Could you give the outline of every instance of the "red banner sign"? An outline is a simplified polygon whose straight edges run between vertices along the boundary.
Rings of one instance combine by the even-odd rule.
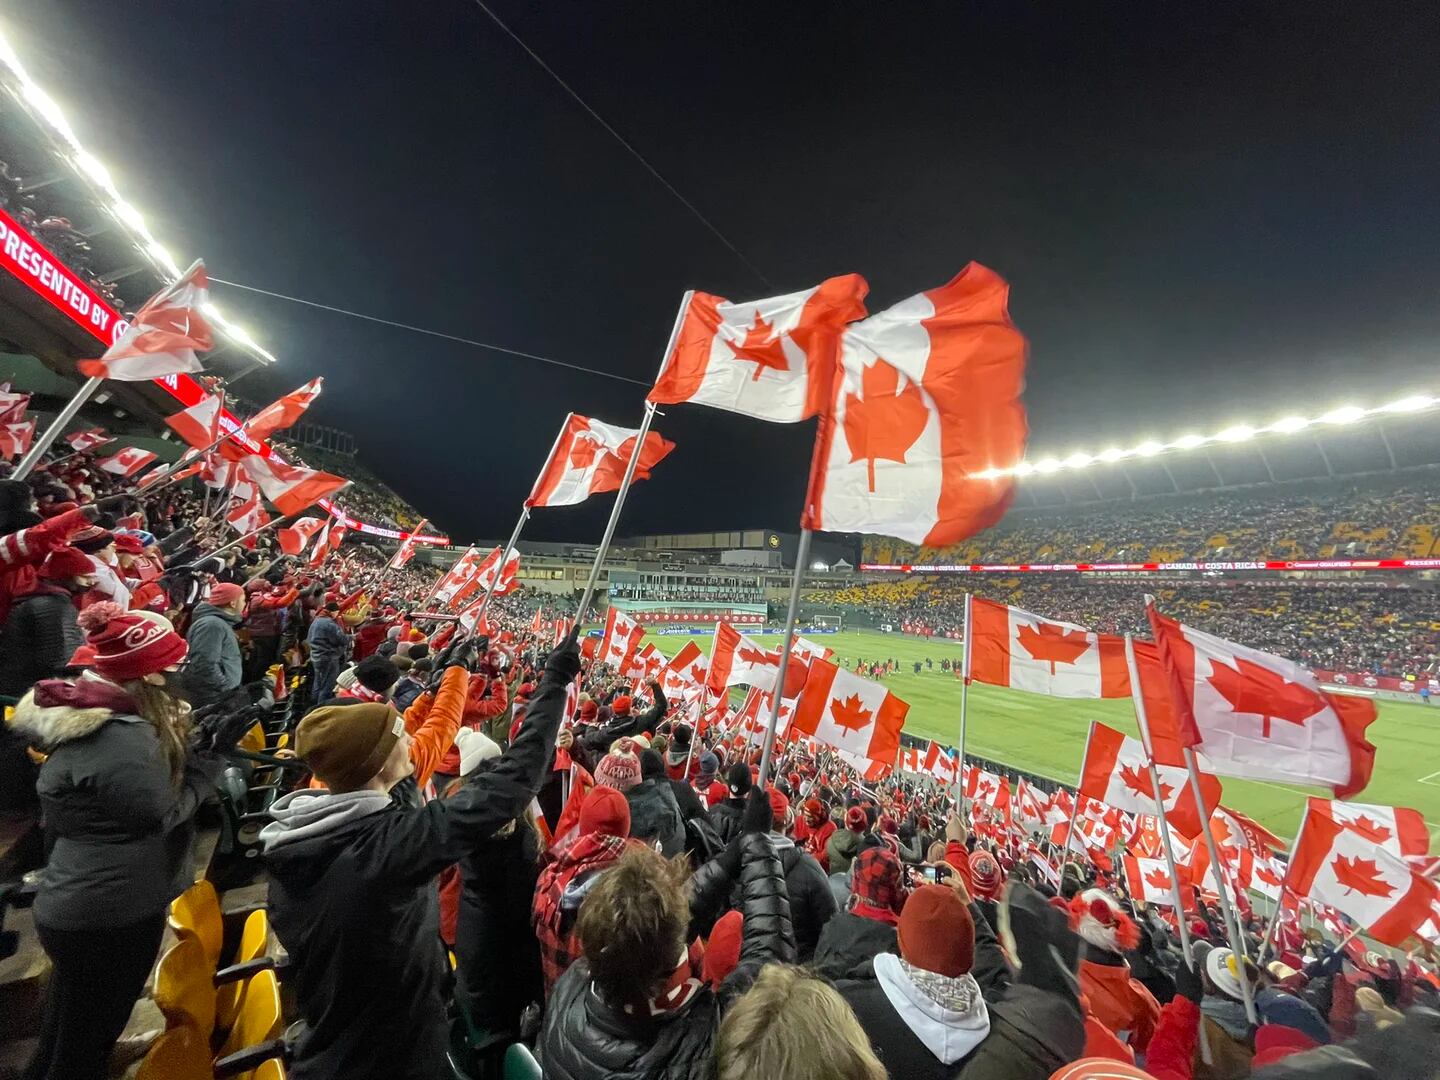
[[[1274,571],[1329,570],[1358,571],[1414,569],[1440,569],[1440,558],[1381,559],[1230,561],[1213,561],[1201,560],[1186,562],[1020,564],[861,564],[860,570],[866,572],[936,573],[1013,573],[1046,572],[1141,573],[1187,571]]]
[[[1368,673],[1342,672],[1315,669],[1313,673],[1323,683],[1358,688],[1417,694],[1423,689],[1432,693],[1440,693],[1440,679],[1432,675],[1424,675],[1408,678],[1375,675]]]
[[[98,293],[48,251],[39,241],[4,210],[0,208],[0,265],[61,313],[108,347],[129,325]],[[184,373],[153,380],[185,408],[198,403],[207,391],[193,378]],[[327,499],[318,503],[350,528],[367,534],[400,540],[409,539],[409,533],[363,522],[347,515]],[[220,417],[220,426],[249,452],[268,457],[274,452],[269,445],[256,443],[241,432],[241,422],[226,409]],[[436,535],[415,536],[416,543],[438,545],[448,544],[448,537]]]

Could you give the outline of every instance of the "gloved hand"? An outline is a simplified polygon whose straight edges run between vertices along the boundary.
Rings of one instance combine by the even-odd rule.
[[[752,787],[742,814],[741,823],[741,833],[769,833],[773,825],[773,811],[768,791],[758,785]]]
[[[573,680],[580,670],[581,664],[577,627],[573,628],[563,641],[552,651],[546,661],[545,672],[562,684]]]
[[[1183,963],[1177,965],[1174,978],[1176,987],[1177,995],[1186,998],[1199,1006],[1203,997],[1203,983],[1200,973],[1200,959],[1196,955],[1194,971]]]

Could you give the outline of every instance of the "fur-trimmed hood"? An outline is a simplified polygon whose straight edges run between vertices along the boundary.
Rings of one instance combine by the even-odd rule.
[[[7,722],[10,728],[41,748],[50,749],[64,743],[88,737],[117,715],[136,715],[136,703],[118,686],[91,673],[74,680],[43,680],[23,696]]]

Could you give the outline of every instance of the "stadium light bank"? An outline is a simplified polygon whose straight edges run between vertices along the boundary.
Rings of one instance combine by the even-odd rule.
[[[176,259],[151,233],[142,213],[120,195],[106,166],[82,145],[58,103],[30,77],[8,37],[0,30],[0,60],[11,73],[18,85],[17,101],[33,115],[42,121],[64,145],[71,165],[86,181],[112,215],[136,241],[137,248],[145,253],[166,281],[175,281],[182,273]],[[276,363],[276,357],[258,344],[245,329],[227,318],[211,303],[205,309],[206,315],[236,344],[268,363]]]
[[[1313,417],[1290,415],[1263,426],[1238,422],[1209,435],[1189,434],[1168,442],[1148,440],[1128,449],[1113,447],[1096,453],[1076,452],[1063,458],[1046,457],[1034,462],[1023,461],[1011,467],[985,469],[975,474],[978,479],[997,479],[1008,476],[1024,477],[1069,472],[1126,461],[1148,459],[1162,455],[1214,446],[1234,445],[1269,436],[1295,434],[1309,429],[1346,426],[1390,416],[1421,413],[1440,407],[1440,398],[1426,394],[1414,394],[1374,407],[1351,405],[1340,406]]]

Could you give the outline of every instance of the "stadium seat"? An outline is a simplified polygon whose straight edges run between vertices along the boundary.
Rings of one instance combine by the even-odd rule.
[[[217,969],[223,944],[224,928],[217,892],[211,882],[202,880],[194,884],[172,902],[168,918],[169,927],[179,938],[193,937],[202,947],[211,973]]]
[[[216,995],[214,985],[214,968],[210,963],[197,936],[183,936],[163,954],[157,966],[154,987],[154,1002],[165,1016],[168,1032],[186,1028],[200,1037],[208,1048],[216,1017]]]
[[[208,1042],[190,1027],[182,1026],[162,1033],[150,1047],[135,1074],[135,1080],[209,1080],[214,1076]]]
[[[235,1021],[246,978],[262,968],[254,967],[256,962],[264,960],[269,941],[268,916],[264,910],[256,910],[247,916],[231,967],[215,975],[216,989],[215,1019],[221,1030],[228,1030]]]
[[[215,1076],[237,1076],[248,1080],[263,1061],[285,1054],[285,1043],[280,1037],[283,1027],[278,979],[273,971],[267,970],[258,973],[248,980],[242,993],[237,1018],[215,1061]]]
[[[543,1070],[529,1049],[522,1043],[517,1043],[510,1046],[506,1052],[504,1062],[504,1080],[543,1080]]]

